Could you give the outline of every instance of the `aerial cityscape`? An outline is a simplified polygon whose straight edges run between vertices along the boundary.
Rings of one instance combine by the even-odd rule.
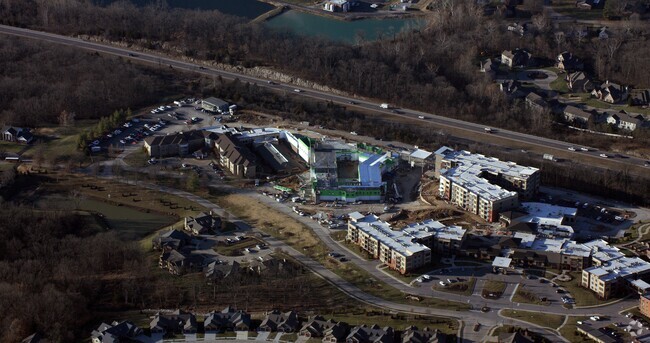
[[[74,342],[259,342],[436,343],[623,342],[650,343],[650,19],[649,0],[85,0],[0,0],[0,223],[0,342],[33,343]]]

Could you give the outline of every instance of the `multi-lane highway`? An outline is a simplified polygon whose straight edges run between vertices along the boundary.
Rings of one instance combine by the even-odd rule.
[[[475,140],[480,141],[481,135],[493,135],[502,139],[536,146],[546,153],[553,154],[559,151],[567,153],[572,146],[576,148],[575,154],[579,154],[596,159],[602,159],[606,158],[612,162],[622,165],[629,165],[643,168],[648,162],[642,159],[605,152],[592,148],[587,151],[582,151],[573,144],[566,142],[500,129],[496,129],[487,134],[483,125],[404,108],[396,109],[384,109],[379,106],[381,101],[362,99],[299,87],[289,84],[276,82],[239,73],[227,71],[171,58],[151,53],[146,53],[84,40],[72,37],[8,26],[0,25],[0,33],[24,37],[62,44],[113,55],[153,64],[164,65],[181,70],[190,71],[212,76],[220,76],[226,79],[232,79],[237,78],[244,82],[254,83],[261,87],[272,89],[277,91],[292,92],[297,96],[302,96],[324,101],[329,101],[361,109],[374,111],[388,117],[392,116],[406,118],[435,126],[467,131]]]

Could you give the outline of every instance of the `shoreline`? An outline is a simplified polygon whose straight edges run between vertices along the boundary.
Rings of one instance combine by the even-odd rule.
[[[377,19],[381,20],[388,19],[403,19],[422,16],[425,14],[419,10],[412,11],[379,13],[370,15],[366,15],[356,12],[349,12],[345,13],[337,12],[331,12],[306,6],[292,4],[275,0],[257,0],[277,7],[265,13],[252,20],[251,22],[263,22],[283,13],[287,10],[294,10],[309,14],[342,21],[353,21],[369,19]]]

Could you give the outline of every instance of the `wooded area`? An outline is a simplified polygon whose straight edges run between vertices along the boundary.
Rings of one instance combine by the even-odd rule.
[[[69,126],[74,120],[87,119],[95,119],[111,114],[115,109],[142,106],[156,101],[173,90],[171,85],[165,85],[165,75],[144,67],[122,62],[114,57],[101,55],[65,46],[0,35],[0,117],[5,124],[20,126],[35,127],[60,124]]]
[[[83,34],[96,35],[114,41],[122,41],[212,61],[248,66],[269,64],[283,71],[356,94],[384,99],[394,104],[428,110],[435,109],[437,114],[486,123],[496,126],[552,135],[549,126],[544,122],[523,114],[520,108],[509,103],[489,80],[477,72],[479,58],[498,55],[505,49],[526,47],[537,57],[553,60],[559,52],[569,48],[584,61],[597,77],[639,87],[650,86],[650,70],[644,67],[642,56],[650,55],[650,48],[635,22],[626,33],[621,32],[615,39],[594,41],[579,34],[555,35],[549,17],[542,13],[535,16],[533,22],[538,35],[515,36],[505,29],[506,21],[497,16],[485,17],[481,8],[472,1],[459,1],[447,4],[428,16],[426,27],[413,32],[353,46],[305,37],[298,38],[290,33],[270,30],[261,24],[250,24],[243,19],[221,14],[215,11],[194,11],[153,7],[136,7],[127,1],[117,2],[107,7],[94,6],[91,1],[67,0],[56,2],[29,0],[3,0],[0,4],[1,22],[8,24],[36,28],[71,35]]]

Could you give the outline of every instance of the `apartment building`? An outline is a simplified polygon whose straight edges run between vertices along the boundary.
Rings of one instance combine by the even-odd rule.
[[[581,285],[596,293],[600,299],[607,299],[614,295],[622,293],[628,285],[630,283],[643,276],[650,274],[650,263],[647,262],[637,257],[632,258],[628,257],[618,257],[618,258],[605,262],[597,266],[593,266],[582,271],[582,276]]]
[[[432,250],[441,253],[450,253],[459,249],[465,236],[466,230],[456,226],[447,226],[432,220],[410,225],[402,230],[393,230],[389,224],[380,220],[377,216],[371,214],[366,216],[357,212],[349,214],[348,233],[346,239],[350,242],[356,244],[389,267],[404,274],[431,263]]]
[[[486,221],[491,222],[497,221],[500,212],[513,209],[519,206],[519,197],[529,198],[538,192],[540,181],[540,174],[538,168],[520,166],[512,162],[506,162],[479,154],[473,154],[467,151],[456,151],[446,146],[436,151],[435,174],[440,179],[439,192],[440,197],[453,203],[467,211],[478,215]]]
[[[640,296],[640,300],[639,309],[641,313],[642,314],[647,317],[650,317],[650,294],[642,294],[644,295]]]

